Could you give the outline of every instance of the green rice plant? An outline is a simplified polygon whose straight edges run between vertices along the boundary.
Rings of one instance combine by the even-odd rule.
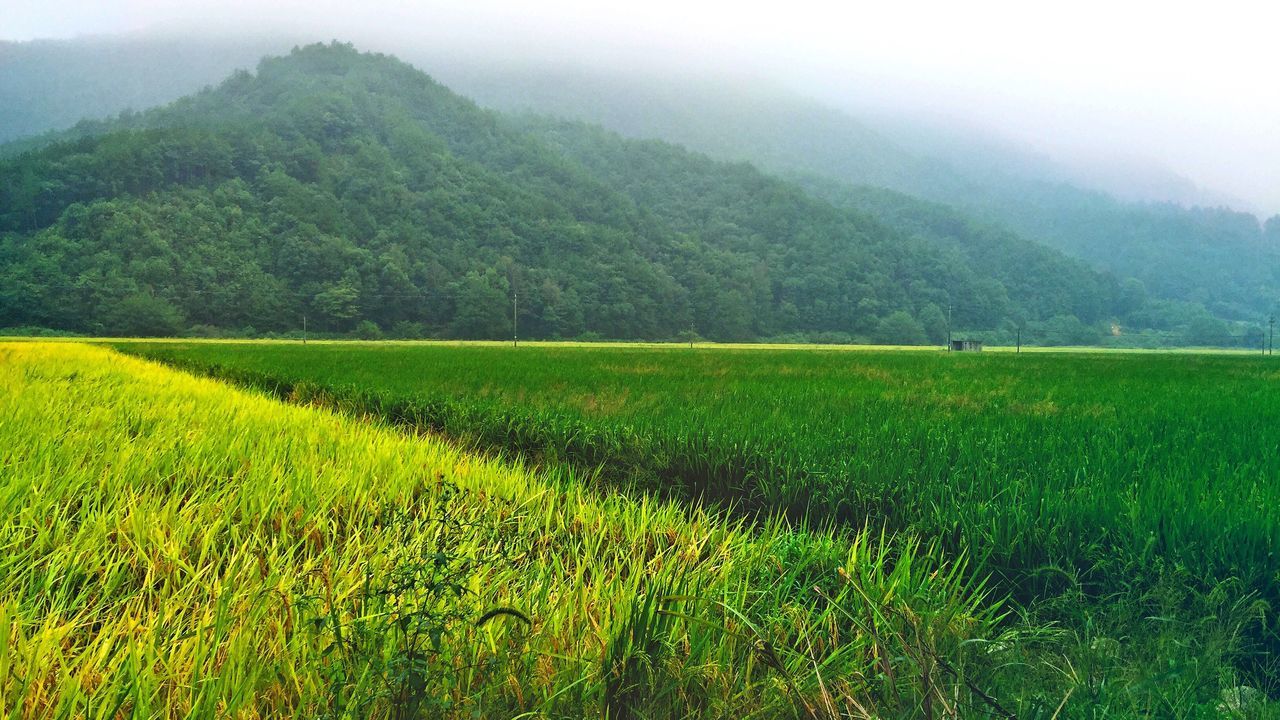
[[[1194,694],[1207,707],[1217,706],[1221,690],[1238,685],[1272,687],[1280,644],[1276,610],[1280,604],[1280,492],[1273,464],[1280,437],[1280,403],[1274,395],[1276,369],[1265,357],[1234,355],[1092,353],[948,355],[926,352],[672,348],[384,344],[186,343],[120,344],[128,350],[274,393],[280,397],[387,420],[409,430],[437,432],[477,450],[548,468],[567,468],[602,495],[655,496],[725,510],[757,522],[774,515],[829,528],[882,528],[934,539],[948,556],[965,555],[973,578],[989,578],[997,595],[1010,594],[1019,614],[1082,636],[1089,617],[1108,615],[1129,624],[1112,634],[1152,639],[1145,656],[1128,655],[1113,675],[1121,685],[1139,685],[1168,659],[1156,655],[1162,633],[1148,623],[1153,595],[1182,593],[1167,611],[1198,649],[1194,662],[1222,672],[1196,674]],[[1194,614],[1208,596],[1224,586],[1234,605],[1264,608],[1228,629],[1199,625]],[[1064,645],[1041,660],[1056,665],[1075,652]],[[1069,713],[1083,695],[1077,690],[1061,712]]]
[[[0,709],[6,717],[170,718],[365,717],[581,717],[606,715],[613,700],[612,657],[653,659],[647,696],[674,714],[691,717],[832,717],[835,709],[861,707],[880,716],[912,716],[919,691],[903,683],[895,705],[863,680],[876,672],[866,632],[811,592],[819,584],[856,618],[864,599],[842,587],[837,568],[884,564],[885,573],[869,573],[863,592],[919,617],[953,617],[935,646],[956,649],[997,632],[979,589],[937,582],[956,575],[944,552],[895,535],[881,546],[862,533],[805,530],[776,519],[755,527],[652,497],[600,496],[564,468],[539,468],[473,455],[435,437],[323,409],[294,406],[97,347],[62,343],[0,343]],[[652,632],[634,633],[637,602],[662,612]],[[629,653],[613,654],[621,638],[633,638]],[[946,695],[969,694],[968,686],[953,682]],[[697,600],[659,601],[679,592]]]

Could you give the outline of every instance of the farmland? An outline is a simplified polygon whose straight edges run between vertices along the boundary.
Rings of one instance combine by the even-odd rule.
[[[930,352],[320,343],[114,342],[134,358],[104,347],[62,342],[0,343],[0,472],[4,473],[0,602],[0,697],[19,716],[258,717],[516,717],[1274,717],[1276,707],[1257,693],[1275,691],[1276,524],[1277,373],[1264,357],[1110,354],[952,355]]]
[[[0,528],[0,692],[6,717],[516,717],[650,716],[767,717],[855,712],[862,702],[911,714],[923,703],[967,701],[962,643],[994,632],[982,591],[966,582],[961,564],[943,564],[929,545],[867,533],[849,537],[792,532],[779,525],[751,530],[675,505],[574,491],[572,479],[468,455],[432,438],[410,435],[319,409],[293,407],[98,348],[70,344],[0,343],[0,453],[4,515]]]
[[[1277,604],[1279,504],[1273,464],[1280,441],[1280,402],[1275,399],[1276,368],[1264,358],[1251,356],[1104,354],[947,355],[935,352],[541,347],[339,344],[162,343],[126,345],[129,350],[289,398],[439,433],[473,448],[546,468],[573,468],[579,484],[605,496],[649,494],[723,510],[718,516],[753,520],[776,516],[837,532],[862,528],[909,533],[937,541],[951,557],[968,557],[971,574],[1009,595],[1027,627],[1063,627],[1092,648],[1113,635],[1127,637],[1132,657],[1110,661],[1118,673],[1141,677],[1157,664],[1165,686],[1209,687],[1274,681],[1274,616],[1265,606]],[[1160,644],[1171,636],[1188,646],[1176,651]]]
[[[1280,441],[1280,403],[1274,396],[1276,369],[1260,357],[1184,355],[956,355],[922,352],[729,351],[676,349],[493,347],[167,343],[132,350],[307,400],[311,396],[535,459],[603,470],[605,482],[621,480],[705,501],[847,525],[866,521],[951,539],[1018,583],[1037,584],[1036,571],[1050,565],[1089,578],[1131,574],[1157,560],[1169,560],[1207,581],[1236,577],[1255,589],[1266,587],[1280,567],[1275,544],[1280,523],[1280,488],[1269,482]]]

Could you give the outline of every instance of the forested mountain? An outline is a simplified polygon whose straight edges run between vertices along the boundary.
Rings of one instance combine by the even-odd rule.
[[[512,294],[519,293],[521,335],[662,338],[691,329],[719,340],[799,334],[910,342],[939,341],[942,303],[954,298],[958,323],[977,328],[1065,315],[1093,324],[1118,312],[1119,284],[1059,255],[1022,244],[1022,255],[1005,258],[926,234],[902,232],[854,210],[838,208],[793,184],[766,176],[748,165],[720,163],[663,143],[627,141],[595,127],[503,116],[480,108],[402,62],[342,45],[313,46],[261,62],[255,74],[239,72],[217,87],[169,105],[77,131],[59,142],[0,161],[0,326],[34,325],[90,332],[166,333],[205,328],[297,329],[304,314],[320,329],[494,338],[509,334]],[[1037,261],[1031,282],[1005,284],[1013,264],[1030,255]],[[1059,288],[1063,304],[1046,303],[1034,291],[1036,284]]]
[[[507,111],[534,111],[600,123],[629,137],[665,139],[722,159],[750,161],[769,171],[825,178],[849,185],[882,187],[952,206],[988,224],[998,224],[1119,277],[1136,277],[1151,296],[1203,305],[1220,318],[1256,319],[1273,310],[1280,299],[1280,245],[1253,215],[1224,209],[1185,208],[1173,204],[1129,203],[1065,181],[1070,172],[1006,151],[998,153],[960,133],[943,137],[918,130],[887,135],[841,112],[783,93],[740,86],[585,73],[515,72],[472,65],[450,70],[449,80],[485,105]],[[938,147],[951,146],[945,157]]]
[[[894,212],[874,203],[855,203],[845,195],[831,195],[841,204],[852,205],[901,237],[897,242],[875,248],[876,257],[862,260],[868,266],[879,266],[888,276],[872,276],[878,290],[862,293],[855,304],[829,302],[840,297],[840,267],[819,266],[794,274],[799,282],[790,291],[824,314],[842,319],[829,329],[849,329],[865,338],[877,336],[873,319],[903,308],[928,321],[934,341],[943,335],[942,311],[951,304],[956,325],[967,328],[996,328],[1063,315],[1091,324],[1117,315],[1120,291],[1114,279],[998,228],[983,228],[966,221],[957,213],[885,191],[903,201]],[[818,191],[798,195],[796,186],[764,177],[746,163],[713,165],[718,172],[708,175],[704,157],[659,141],[629,141],[596,126],[525,116],[522,125],[642,207],[658,210],[677,230],[692,232],[715,227],[730,218],[761,246],[752,254],[766,258],[769,268],[793,266],[800,258],[792,249],[773,247],[768,239],[788,232],[786,224],[801,216],[820,233],[834,235],[846,211],[817,199]],[[738,270],[744,284],[749,284],[755,269],[743,265]],[[931,222],[931,213],[948,213],[948,224]],[[814,327],[818,317],[803,320],[802,327]]]
[[[1002,227],[1071,256],[1117,278],[1139,280],[1129,294],[1151,298],[1146,310],[1127,324],[1177,329],[1204,315],[1256,323],[1274,309],[1280,289],[1280,218],[1263,227],[1251,215],[1222,209],[1188,209],[1172,205],[1127,203],[1070,182],[1071,173],[1010,148],[998,149],[965,132],[880,120],[870,124],[779,89],[745,83],[495,64],[415,47],[406,56],[484,106],[506,111],[528,110],[598,123],[627,137],[664,139],[723,160],[748,162],[793,179],[828,202],[842,203],[868,194],[860,185],[886,188],[953,207],[970,224],[1002,233]],[[119,39],[0,45],[0,56],[14,72],[0,73],[0,133],[65,127],[76,112],[93,117],[175,96],[208,83],[215,67],[248,66],[261,47],[284,40],[219,38]],[[876,215],[887,224],[920,227],[900,206],[881,216],[882,204],[853,201],[850,207]],[[115,121],[82,123],[73,134],[97,135],[122,125]],[[0,154],[11,154],[48,143],[47,138],[0,146]],[[999,273],[999,263],[977,271],[981,274]],[[927,203],[907,203],[931,216]]]

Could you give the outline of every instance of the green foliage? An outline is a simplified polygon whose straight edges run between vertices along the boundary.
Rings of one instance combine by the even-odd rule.
[[[370,321],[365,320],[360,322],[356,329],[355,334],[359,339],[366,340],[377,340],[382,339],[383,334],[380,328],[375,324]]]
[[[879,321],[874,338],[878,344],[901,345],[925,345],[928,339],[925,329],[920,322],[904,311],[895,311]]]
[[[359,290],[349,278],[344,278],[343,282],[326,287],[315,294],[311,304],[322,319],[326,320],[331,328],[340,330],[347,323],[357,317],[359,310]]]
[[[494,552],[502,535],[490,515],[478,520],[460,511],[458,495],[467,491],[447,482],[428,489],[440,498],[434,518],[396,509],[380,522],[392,536],[392,556],[380,567],[367,569],[360,589],[349,597],[338,594],[331,580],[325,578],[318,593],[299,596],[297,608],[319,647],[327,692],[325,718],[368,717],[377,706],[389,707],[392,720],[445,716],[453,709],[448,688],[458,672],[510,672],[497,658],[489,658],[479,667],[461,668],[449,661],[450,647],[465,641],[458,633],[469,625],[480,626],[497,618],[511,618],[529,625],[530,619],[514,608],[492,608],[483,612],[470,585],[475,575],[505,561]],[[489,552],[482,557],[467,539],[477,535],[486,538],[477,546]]]
[[[942,309],[937,305],[929,303],[920,311],[920,322],[929,344],[944,344],[947,338],[949,322]]]
[[[179,310],[166,300],[144,293],[136,293],[123,298],[111,306],[102,317],[103,325],[107,334],[118,336],[171,336],[181,333],[184,328],[183,318]]]
[[[715,340],[745,340],[788,333],[867,338],[895,311],[924,319],[926,308],[955,302],[957,323],[972,329],[997,328],[1013,313],[1043,320],[1063,313],[1096,323],[1111,308],[1113,283],[1079,265],[1006,234],[986,243],[892,225],[816,198],[794,184],[767,177],[748,165],[718,163],[668,144],[630,141],[590,126],[529,118],[513,119],[480,109],[404,63],[337,45],[314,46],[262,62],[255,74],[237,73],[218,86],[154,111],[128,116],[0,162],[0,325],[37,325],[81,332],[133,327],[112,316],[114,306],[141,294],[171,305],[183,325],[276,332],[297,330],[306,315],[313,330],[348,334],[363,322],[439,337],[496,339],[511,336],[511,294],[520,293],[520,336],[669,339],[687,328]],[[158,321],[138,326],[150,334],[168,326]]]
[[[1010,248],[1023,262],[1001,257],[974,270],[997,277],[1015,299],[1044,285],[1045,299],[1037,314],[1042,318],[1069,313],[1090,324],[1107,311],[1114,279],[1138,278],[1152,297],[1196,304],[1225,320],[1256,319],[1280,301],[1280,217],[1263,223],[1252,215],[1223,208],[1185,208],[1172,204],[1130,203],[1064,180],[1064,170],[1021,152],[1009,153],[955,127],[914,127],[911,118],[898,118],[874,128],[857,118],[813,101],[747,83],[703,82],[612,73],[488,70],[459,76],[460,88],[494,107],[545,113],[595,122],[630,137],[661,139],[725,160],[751,162],[768,171],[796,177],[811,192],[845,206],[864,209],[888,224],[924,230],[952,249],[976,240],[978,253],[996,235],[1019,241]],[[1049,247],[1081,262],[1061,273],[1046,272]],[[990,327],[961,319],[968,303],[956,302],[957,322],[965,327]],[[1088,288],[1100,280],[1089,268],[1105,271],[1100,292]],[[1018,304],[1033,307],[1040,305],[1031,295]],[[1086,300],[1084,307],[1065,301],[1063,296]],[[957,223],[939,223],[940,213],[950,215]],[[1087,286],[1077,292],[1071,283],[1083,278]]]
[[[664,139],[728,161],[749,161],[770,172],[797,174],[808,191],[842,206],[861,209],[905,235],[920,235],[928,244],[925,254],[910,259],[918,267],[934,264],[926,285],[953,294],[957,326],[990,330],[1011,316],[1035,321],[1069,313],[1088,325],[1114,318],[1125,328],[1156,329],[1134,313],[1142,297],[1191,304],[1227,321],[1255,321],[1271,312],[1277,300],[1276,268],[1280,265],[1280,217],[1261,224],[1247,213],[1126,202],[1061,181],[1061,169],[975,141],[961,132],[884,124],[878,131],[838,110],[754,85],[534,69],[458,67],[460,61],[426,48],[407,57],[420,67],[438,69],[458,89],[492,107],[542,112],[594,122],[629,137]],[[0,45],[9,72],[0,79],[0,101],[11,124],[0,136],[65,127],[76,120],[171,101],[291,43],[284,41],[132,38],[127,41],[97,39]],[[237,170],[258,172],[275,163],[291,176],[312,182],[330,154],[364,135],[360,108],[372,105],[342,88],[342,97],[316,84],[316,100],[290,99],[290,118],[270,154],[256,149]],[[866,337],[890,310],[905,310],[922,319],[921,304],[947,305],[944,298],[871,297],[884,306],[865,327],[800,328],[785,303],[766,328],[747,327],[759,305],[741,288],[717,287],[703,293],[723,307],[724,322],[704,318],[699,332],[722,339],[804,332],[842,332]],[[13,193],[0,202],[12,206],[21,233],[34,233],[61,208],[55,198],[81,181],[77,177],[51,179],[37,166],[4,177]],[[0,148],[5,155],[122,130],[187,125],[189,119],[128,112],[111,121],[85,122],[69,131]],[[445,314],[452,312],[440,286],[424,285],[409,262],[396,268],[394,285],[366,298],[377,304],[411,294]],[[533,309],[532,337],[573,337],[588,329],[557,303]],[[379,131],[374,144],[387,145],[396,160],[417,133],[422,143],[466,125],[435,114],[428,133]],[[206,114],[223,119],[229,106],[259,110],[273,96],[266,91],[250,98],[224,93],[225,105]],[[371,318],[385,329],[400,320],[425,323],[436,336],[448,335],[449,322],[412,309],[417,317]],[[362,224],[384,222],[381,210],[317,204],[328,215],[357,215]],[[1005,288],[1011,306],[991,302],[972,280],[991,276]],[[198,148],[150,136],[164,154],[191,152],[197,159],[211,156]],[[450,281],[497,264],[487,257],[467,268],[445,265]],[[1177,333],[1149,333],[1140,343],[1184,341],[1186,321]],[[608,337],[655,337],[626,327],[591,329]],[[253,91],[256,79],[242,71],[233,76],[236,92]],[[342,62],[307,63],[305,72],[333,73]],[[364,189],[398,184],[405,174],[361,184]],[[174,177],[199,178],[200,169],[173,165]],[[889,188],[951,207],[944,209],[913,198],[860,186]],[[126,168],[132,182],[159,174],[134,166]],[[581,284],[574,278],[557,277],[561,289]],[[970,320],[970,316],[1006,312],[1003,318]],[[703,278],[675,277],[684,289]],[[1083,262],[1068,263],[1044,244]],[[81,170],[97,172],[111,168],[85,163]],[[362,246],[368,239],[337,231]],[[861,298],[828,298],[838,306]],[[450,139],[448,151],[462,155]],[[1126,291],[1117,298],[1116,280]],[[589,311],[598,301],[585,297]]]
[[[1192,346],[1221,347],[1233,344],[1226,324],[1219,319],[1205,315],[1192,320],[1187,330],[1186,339],[1187,344]]]
[[[454,291],[455,314],[450,326],[450,336],[458,338],[496,339],[512,336],[512,317],[507,313],[508,295],[494,272],[482,274],[472,271],[459,281]]]
[[[1100,338],[1100,334],[1097,329],[1086,325],[1073,316],[1065,315],[1058,315],[1041,324],[1031,326],[1033,330],[1039,336],[1042,343],[1049,346],[1079,346],[1096,344]]]

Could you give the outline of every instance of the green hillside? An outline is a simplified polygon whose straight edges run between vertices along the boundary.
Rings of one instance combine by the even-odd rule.
[[[766,84],[678,77],[668,73],[586,71],[544,66],[514,66],[480,58],[462,58],[428,48],[405,48],[406,58],[445,80],[450,87],[498,111],[532,111],[597,123],[626,137],[667,140],[722,160],[752,163],[766,171],[801,178],[806,189],[827,185],[817,196],[834,204],[861,194],[861,186],[885,188],[949,207],[965,222],[1046,245],[1127,283],[1128,297],[1146,297],[1146,306],[1134,314],[1131,303],[1120,303],[1118,321],[1126,329],[1151,328],[1146,343],[1255,344],[1259,325],[1274,310],[1280,291],[1280,217],[1262,224],[1248,213],[1126,202],[1088,187],[1088,181],[1016,147],[994,143],[963,129],[912,118],[861,119]],[[41,136],[31,134],[68,127],[79,117],[98,118],[175,99],[288,42],[278,38],[170,38],[131,37],[0,44],[0,61],[13,71],[0,74],[0,140],[28,137],[0,147],[0,155],[11,155],[62,139],[100,135],[122,127],[122,121],[85,120],[67,132]],[[1065,320],[1042,330],[1033,319],[1024,326],[1049,342],[1066,336],[1097,339],[1106,325],[1078,327]],[[878,215],[881,204],[856,201],[851,205],[895,227],[910,213],[898,201],[887,215]],[[905,218],[912,228],[931,223],[934,210],[922,204],[925,218]],[[123,124],[139,122],[131,114]]]
[[[985,223],[999,225],[1118,277],[1138,279],[1152,297],[1201,305],[1220,318],[1255,320],[1273,310],[1280,297],[1280,216],[1264,224],[1251,214],[1223,209],[1189,209],[1170,204],[1129,203],[1064,179],[1067,175],[1047,161],[1005,148],[995,153],[991,145],[960,131],[912,130],[886,133],[852,116],[778,90],[727,81],[719,83],[580,72],[530,72],[469,66],[453,71],[456,86],[486,105],[508,111],[524,110],[597,122],[629,137],[664,139],[722,159],[751,162],[768,171],[817,177],[847,185],[882,187],[950,206]]]
[[[787,334],[910,343],[941,340],[940,308],[953,298],[959,324],[978,329],[1068,314],[1084,323],[1097,323],[1115,310],[1117,284],[1061,256],[1023,247],[1044,261],[1035,271],[1048,284],[1056,277],[1078,277],[1058,308],[1001,281],[1017,258],[981,257],[816,199],[797,185],[765,176],[748,165],[719,163],[672,146],[626,141],[596,128],[507,118],[474,105],[403,62],[336,44],[310,46],[261,63],[255,75],[241,71],[217,87],[156,110],[125,117],[0,162],[0,326],[39,326],[94,333],[161,334],[226,329],[286,332],[300,327],[304,314],[313,330],[480,338],[509,336],[513,294],[518,294],[522,336],[665,338],[690,330],[715,339],[743,339]]]

